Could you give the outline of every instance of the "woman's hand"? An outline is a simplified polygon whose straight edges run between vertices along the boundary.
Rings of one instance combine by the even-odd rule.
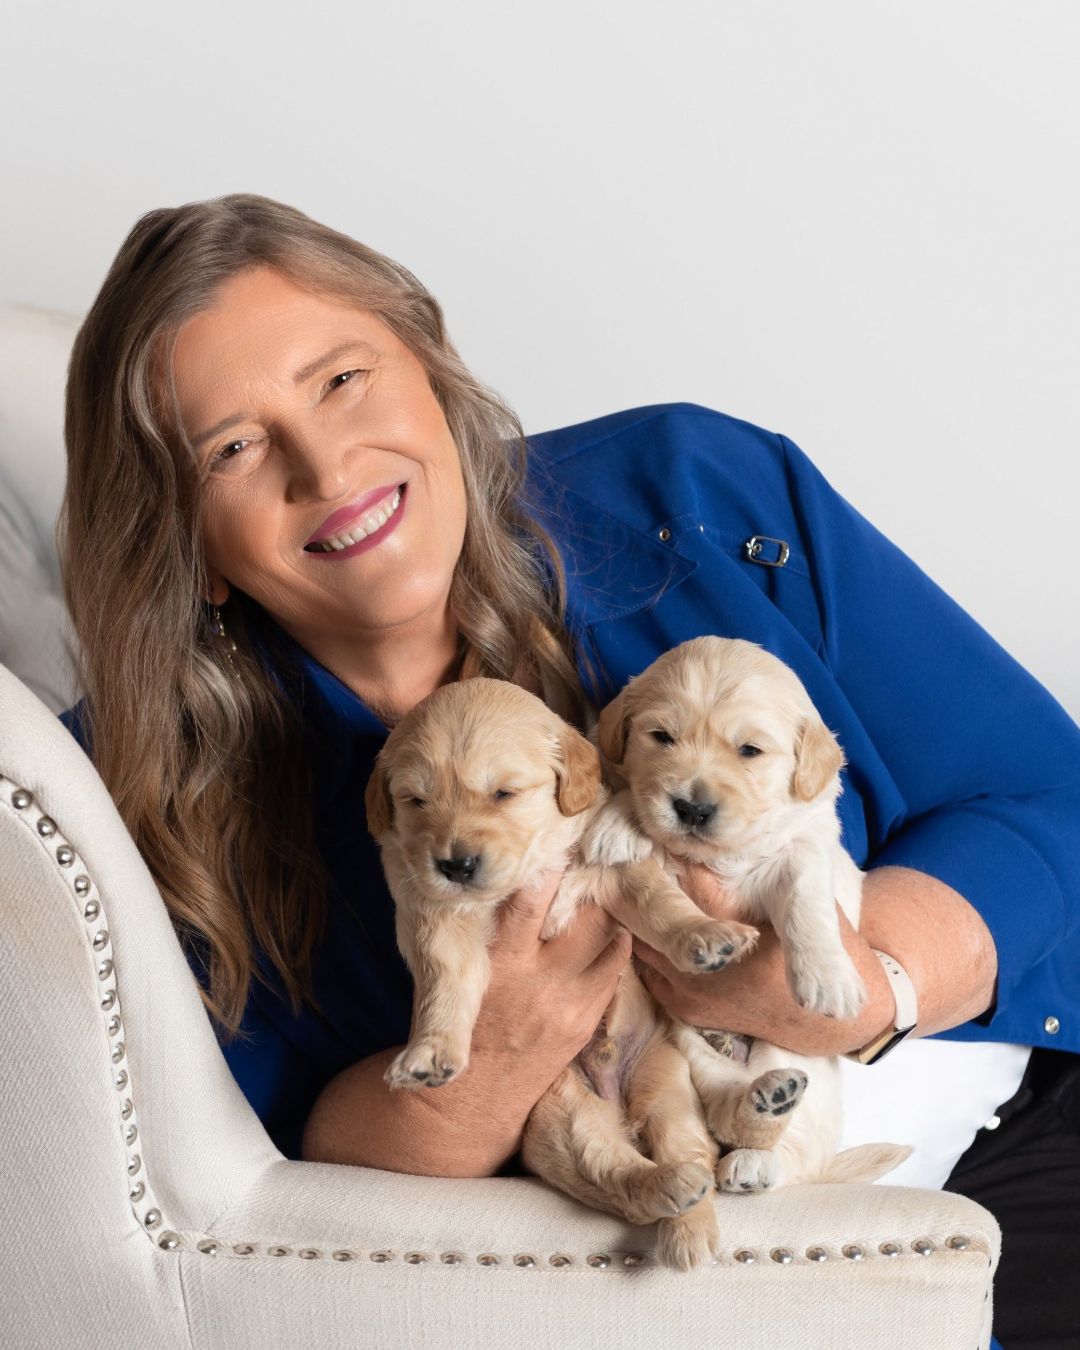
[[[718,972],[695,974],[678,972],[660,952],[636,938],[632,950],[646,966],[641,977],[652,995],[670,1014],[693,1025],[717,1028],[758,1037],[800,1054],[841,1054],[861,1047],[888,1025],[895,1006],[887,978],[868,944],[854,929],[837,906],[842,939],[867,987],[868,1000],[857,1019],[841,1021],[803,1010],[796,1002],[787,984],[783,953],[773,928],[762,924],[759,942],[751,954]],[[679,880],[684,890],[706,912],[716,918],[734,917],[720,882],[712,871],[701,864],[683,863]]]

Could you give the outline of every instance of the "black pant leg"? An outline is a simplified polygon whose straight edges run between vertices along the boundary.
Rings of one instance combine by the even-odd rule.
[[[1005,1350],[1080,1350],[1080,1056],[1036,1048],[1018,1094],[998,1110],[1001,1124],[996,1130],[980,1130],[973,1144],[958,1162],[943,1188],[972,1198],[992,1213],[1002,1229],[1002,1253],[994,1287],[994,1333]]]

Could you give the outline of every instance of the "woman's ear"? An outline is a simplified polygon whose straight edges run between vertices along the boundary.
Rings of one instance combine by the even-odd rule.
[[[600,762],[596,748],[572,726],[565,724],[559,735],[559,744],[555,768],[557,781],[556,794],[559,808],[564,816],[573,816],[584,810],[594,802],[599,791],[601,780]]]
[[[390,829],[393,819],[393,803],[385,770],[379,756],[376,761],[374,770],[368,781],[365,792],[365,807],[368,831],[378,841]]]
[[[843,766],[845,762],[840,745],[816,711],[811,711],[803,720],[796,746],[796,765],[792,782],[792,793],[805,802],[816,798]]]
[[[630,723],[630,714],[627,687],[600,712],[597,727],[597,740],[601,751],[605,758],[613,764],[621,764],[625,756],[626,745]]]

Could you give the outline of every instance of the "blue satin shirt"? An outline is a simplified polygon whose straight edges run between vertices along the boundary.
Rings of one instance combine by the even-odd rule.
[[[568,570],[568,625],[598,678],[585,686],[599,707],[663,651],[691,637],[709,633],[755,640],[795,669],[847,757],[840,804],[845,845],[861,867],[899,864],[931,874],[959,891],[983,915],[998,948],[999,978],[993,1010],[941,1036],[954,1039],[1002,1041],[1080,1051],[1080,729],[1050,693],[914,563],[834,490],[805,454],[788,438],[694,404],[640,407],[530,438],[529,505],[554,538]],[[388,730],[357,696],[292,640],[286,639],[302,674],[302,711],[310,735],[318,842],[332,875],[328,927],[314,962],[315,992],[327,1016],[292,1016],[285,999],[254,983],[243,1025],[250,1038],[222,1048],[242,1090],[285,1156],[298,1159],[304,1121],[323,1086],[350,1063],[408,1039],[412,981],[395,944],[392,904],[364,818],[363,789]],[[60,717],[81,741],[80,704]],[[278,989],[273,970],[260,954],[260,967]]]

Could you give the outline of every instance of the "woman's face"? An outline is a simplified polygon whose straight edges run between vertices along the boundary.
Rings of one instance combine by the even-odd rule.
[[[183,423],[203,476],[203,544],[213,600],[223,604],[231,584],[255,599],[294,637],[309,648],[397,627],[430,615],[442,620],[465,529],[466,503],[459,453],[420,360],[374,314],[333,298],[311,295],[268,266],[254,266],[221,284],[210,307],[184,323],[175,346],[174,371]],[[304,547],[331,538],[338,547]]]

